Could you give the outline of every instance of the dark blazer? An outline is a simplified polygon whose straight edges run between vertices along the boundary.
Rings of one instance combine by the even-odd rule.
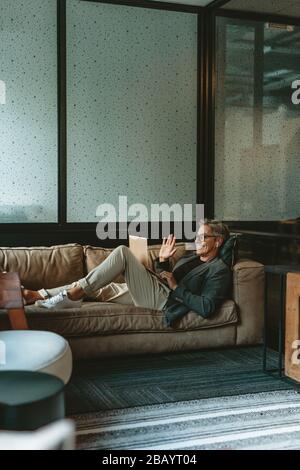
[[[218,256],[211,261],[200,264],[190,271],[180,280],[176,289],[170,292],[169,298],[165,310],[165,323],[169,326],[176,320],[182,317],[191,310],[206,318],[212,315],[221,302],[229,297],[232,277],[231,270]],[[164,271],[175,272],[177,268],[190,261],[199,255],[193,254],[188,254],[179,259],[172,271],[169,261],[161,262],[157,258],[154,262],[155,268],[158,273]]]

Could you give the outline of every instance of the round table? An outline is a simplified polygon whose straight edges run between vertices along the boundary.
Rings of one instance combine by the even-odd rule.
[[[40,427],[65,417],[64,392],[64,383],[56,377],[46,373],[27,371],[0,371],[0,430],[14,430],[19,431],[34,430]]]

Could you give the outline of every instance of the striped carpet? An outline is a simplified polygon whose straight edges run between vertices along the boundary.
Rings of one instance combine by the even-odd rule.
[[[212,450],[222,449],[243,450],[248,449],[267,450],[300,449],[300,395],[294,390],[281,390],[277,391],[187,401],[129,408],[91,413],[73,416],[77,426],[77,448],[82,449],[128,450]]]
[[[200,351],[180,352],[175,353],[101,359],[97,360],[87,360],[75,363],[72,378],[66,389],[66,406],[68,415],[166,403],[243,394],[287,389],[292,388],[286,383],[262,373],[262,347],[238,347],[225,349]],[[269,366],[275,366],[276,353],[269,353]]]

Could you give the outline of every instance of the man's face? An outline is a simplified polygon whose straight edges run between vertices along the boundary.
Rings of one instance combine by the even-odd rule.
[[[218,249],[216,245],[218,237],[214,236],[212,229],[207,225],[201,225],[197,234],[196,241],[196,251],[198,255],[205,256],[209,255]]]

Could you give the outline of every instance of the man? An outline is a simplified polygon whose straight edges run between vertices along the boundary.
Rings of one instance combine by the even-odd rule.
[[[205,318],[211,316],[222,301],[228,298],[231,281],[231,269],[218,257],[220,248],[229,236],[228,228],[221,222],[205,220],[200,227],[195,242],[196,252],[190,253],[179,259],[172,270],[169,262],[170,258],[176,251],[175,245],[176,241],[175,236],[171,235],[164,239],[159,253],[159,257],[155,262],[156,275],[147,269],[140,263],[126,246],[119,246],[99,265],[91,271],[88,275],[69,286],[65,286],[53,289],[35,291],[23,290],[24,299],[28,303],[34,303],[47,308],[69,308],[81,306],[82,298],[86,295],[90,297],[98,291],[111,283],[122,272],[124,276],[129,294],[127,303],[133,303],[138,306],[165,311],[166,324],[170,325],[191,310]]]

